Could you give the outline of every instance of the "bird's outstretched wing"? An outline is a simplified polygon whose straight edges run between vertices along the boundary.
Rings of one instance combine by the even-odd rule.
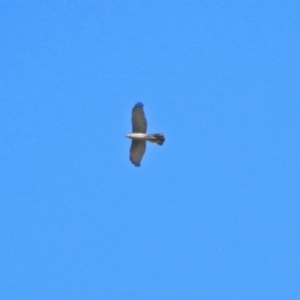
[[[143,109],[143,104],[139,102],[133,107],[132,112],[132,132],[142,133],[146,133],[147,127],[147,122]]]
[[[132,142],[130,150],[130,161],[136,166],[140,166],[140,163],[146,150],[146,141],[144,141],[132,140]]]

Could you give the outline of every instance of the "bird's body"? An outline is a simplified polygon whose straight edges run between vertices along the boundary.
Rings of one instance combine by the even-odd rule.
[[[147,121],[143,109],[143,104],[139,102],[133,107],[132,114],[132,133],[125,135],[132,140],[130,151],[130,160],[135,166],[139,166],[146,149],[146,141],[152,142],[162,146],[165,140],[164,134],[158,133],[160,134],[146,134],[147,126]]]
[[[163,134],[154,134],[136,133],[130,133],[132,134],[128,134],[125,136],[133,140],[142,141],[147,141],[159,144],[160,145],[162,145],[165,139]]]

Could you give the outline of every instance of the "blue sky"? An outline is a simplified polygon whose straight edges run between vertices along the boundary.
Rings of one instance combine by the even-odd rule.
[[[300,144],[299,140],[300,120],[300,60],[300,4],[296,1],[88,1],[11,1],[1,4],[0,17],[1,42],[0,95],[0,299],[10,299],[285,299],[300,299]],[[162,147],[150,143],[140,168],[136,168],[129,161],[129,140],[124,137],[131,129],[131,109],[138,100],[144,103],[149,132],[164,132],[167,140]]]

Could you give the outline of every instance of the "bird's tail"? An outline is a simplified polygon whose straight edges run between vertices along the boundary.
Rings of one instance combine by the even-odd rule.
[[[165,138],[163,134],[151,134],[147,135],[149,136],[149,141],[155,143],[159,145],[163,145],[163,144],[165,140]]]

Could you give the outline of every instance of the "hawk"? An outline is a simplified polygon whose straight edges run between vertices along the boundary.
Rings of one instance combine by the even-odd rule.
[[[139,167],[144,154],[146,150],[146,141],[155,143],[162,146],[165,140],[164,134],[159,133],[157,134],[146,134],[147,126],[147,120],[146,120],[143,108],[144,105],[139,101],[132,109],[132,119],[131,117],[132,125],[132,133],[127,134],[126,137],[132,139],[132,142],[130,150],[130,160],[135,166]]]

